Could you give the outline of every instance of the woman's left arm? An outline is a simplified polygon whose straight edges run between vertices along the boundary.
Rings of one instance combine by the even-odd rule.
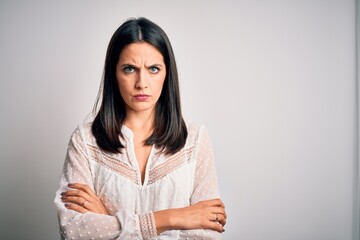
[[[220,198],[217,176],[216,172],[214,159],[214,155],[211,142],[209,135],[207,131],[204,127],[200,127],[199,133],[197,142],[198,148],[195,154],[196,162],[195,176],[193,192],[190,201],[190,207],[206,202],[210,200],[217,202],[223,209],[224,213],[216,213],[215,211],[208,216],[209,220],[214,222],[223,226],[226,224],[226,220],[227,216],[225,211],[225,207]],[[221,239],[221,234],[220,232],[208,229],[199,229],[195,230],[184,230],[180,231],[180,239],[186,238],[193,239],[193,238],[202,239]]]

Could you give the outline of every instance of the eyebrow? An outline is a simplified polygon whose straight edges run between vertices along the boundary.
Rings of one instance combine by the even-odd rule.
[[[127,63],[124,64],[122,64],[121,67],[132,67],[136,68],[138,67],[133,64]],[[151,64],[145,67],[148,67],[146,68],[151,67],[155,67],[153,66],[159,67],[163,67],[163,65],[158,63],[153,63],[155,64]]]

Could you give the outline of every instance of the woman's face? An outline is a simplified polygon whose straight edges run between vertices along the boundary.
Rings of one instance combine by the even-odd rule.
[[[116,77],[120,93],[125,103],[127,112],[132,111],[137,112],[149,110],[153,110],[161,94],[166,74],[166,66],[165,66],[162,54],[154,47],[147,43],[141,42],[143,43],[133,43],[126,46],[122,51],[119,57],[119,60],[116,67]]]

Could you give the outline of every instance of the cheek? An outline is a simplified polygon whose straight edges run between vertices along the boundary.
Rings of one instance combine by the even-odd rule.
[[[159,98],[162,92],[163,87],[163,83],[165,83],[160,81],[156,84],[157,85],[152,87],[153,90],[153,94],[154,92],[157,96],[157,98]]]
[[[159,92],[159,94],[161,94],[164,84],[166,75],[161,76],[158,80],[157,84],[157,88]]]

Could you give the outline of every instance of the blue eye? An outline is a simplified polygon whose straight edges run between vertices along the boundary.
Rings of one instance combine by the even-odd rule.
[[[149,69],[151,73],[158,73],[160,69],[157,67],[150,67],[150,69]]]
[[[130,73],[134,72],[134,68],[130,66],[126,66],[128,67],[124,67],[124,69],[123,69],[125,73]]]

